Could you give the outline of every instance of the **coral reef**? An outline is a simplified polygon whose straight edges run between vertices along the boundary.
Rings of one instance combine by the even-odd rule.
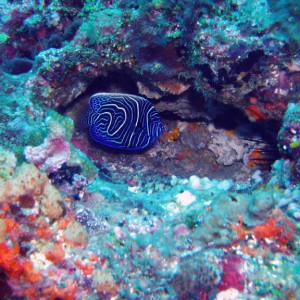
[[[24,295],[29,299],[34,299],[33,289],[40,289],[39,297],[67,297],[78,300],[84,293],[88,293],[92,299],[118,297],[133,299],[137,297],[152,297],[164,299],[176,298],[207,299],[213,296],[222,297],[222,293],[237,292],[239,297],[245,297],[250,293],[261,293],[258,282],[250,291],[246,287],[245,283],[256,279],[260,274],[242,271],[242,265],[254,263],[251,257],[258,258],[263,253],[269,253],[272,260],[273,253],[291,254],[289,246],[297,236],[295,222],[275,207],[281,205],[284,197],[292,203],[298,199],[297,190],[291,191],[278,189],[271,192],[256,190],[252,195],[240,192],[246,188],[231,180],[218,181],[194,176],[187,180],[171,177],[169,183],[157,182],[157,186],[151,186],[152,193],[145,185],[144,192],[134,189],[130,190],[127,184],[109,183],[98,178],[84,190],[82,201],[73,203],[70,197],[63,197],[49,181],[46,175],[32,165],[23,164],[7,179],[1,179],[1,237],[3,250],[8,254],[0,261],[3,272],[10,278],[9,285],[15,295]],[[72,172],[61,173],[62,182],[68,181],[68,173],[73,179]],[[285,293],[290,293],[292,288],[286,287]],[[168,293],[156,286],[168,288]],[[92,285],[85,285],[92,278]],[[292,279],[289,286],[296,285]],[[12,266],[18,263],[18,269]],[[203,251],[204,246],[210,248]],[[265,272],[273,272],[270,268]],[[79,172],[76,168],[72,171]]]
[[[280,150],[290,161],[286,162],[290,164],[288,173],[289,173],[289,177],[290,185],[300,181],[300,148],[299,125],[300,125],[299,114],[300,105],[297,103],[290,103],[285,113],[282,126],[278,134],[278,145]]]
[[[300,150],[300,94],[299,17],[298,1],[186,1],[143,0],[81,1],[4,1],[0,6],[0,102],[0,252],[0,299],[133,299],[202,299],[297,299],[299,294]],[[108,150],[93,142],[86,127],[86,114],[89,98],[93,93],[130,93],[146,97],[155,107],[164,124],[164,131],[153,146],[144,151]],[[143,125],[136,123],[129,130]]]
[[[107,299],[112,297],[116,297],[118,294],[117,290],[119,289],[118,285],[116,283],[113,277],[110,273],[102,271],[98,269],[95,269],[92,274],[93,284],[95,288],[101,297],[102,298]]]
[[[300,105],[297,103],[290,103],[287,109],[283,118],[283,123],[281,128],[278,134],[278,138],[279,148],[282,153],[286,155],[293,160],[296,161],[300,158],[299,145],[300,147],[299,132],[299,128],[300,124],[299,117]]]
[[[1,181],[1,200],[7,205],[15,203],[13,202],[19,201],[20,206],[25,208],[28,206],[34,206],[34,202],[38,202],[42,213],[51,219],[58,219],[63,213],[63,208],[61,204],[61,196],[53,186],[49,183],[48,178],[45,174],[40,173],[38,169],[32,165],[26,164],[24,163],[17,169],[15,175],[10,179]],[[33,205],[27,204],[31,201]]]
[[[60,8],[53,5],[45,4],[40,15],[37,7],[29,3],[22,11],[11,2],[6,8],[8,12],[3,25],[3,32],[8,38],[1,46],[3,51],[10,60],[21,61],[28,58],[34,59],[32,76],[25,82],[36,99],[43,99],[46,103],[55,107],[61,105],[65,106],[86,89],[91,82],[97,78],[124,66],[138,77],[139,86],[147,87],[147,96],[161,97],[165,95],[180,95],[192,86],[202,93],[197,102],[214,98],[227,104],[231,104],[248,113],[252,119],[281,119],[289,98],[294,97],[298,92],[299,79],[292,70],[286,68],[287,63],[291,63],[290,56],[297,61],[297,51],[290,52],[282,41],[274,39],[273,35],[278,33],[274,25],[277,6],[272,3],[270,9],[266,3],[257,0],[255,5],[247,2],[231,4],[225,1],[220,1],[215,5],[206,0],[191,4],[181,0],[177,3],[156,2],[142,3],[137,6],[129,1],[124,4],[114,1],[110,4],[93,1],[73,6],[67,5]],[[176,111],[181,111],[181,100]],[[275,13],[270,18],[270,11]],[[71,76],[75,71],[78,76]],[[251,18],[251,23],[246,21]],[[286,15],[292,12],[286,11]]]

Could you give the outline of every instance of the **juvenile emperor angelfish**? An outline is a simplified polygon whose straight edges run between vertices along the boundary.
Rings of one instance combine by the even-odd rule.
[[[133,150],[142,150],[152,146],[163,132],[163,123],[155,108],[150,101],[141,97],[129,94],[109,93],[97,93],[90,97],[89,104],[90,107],[87,114],[87,124],[92,139],[102,145],[116,149]]]

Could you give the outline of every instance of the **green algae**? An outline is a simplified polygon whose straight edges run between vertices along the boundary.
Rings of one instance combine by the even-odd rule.
[[[4,43],[9,39],[9,35],[8,35],[4,32],[0,32],[0,44]]]

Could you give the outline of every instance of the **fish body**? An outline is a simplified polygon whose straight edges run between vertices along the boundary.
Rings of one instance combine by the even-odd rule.
[[[159,137],[163,131],[163,124],[160,117],[152,103],[145,98],[129,94],[109,93],[98,93],[91,96],[89,103],[90,107],[87,114],[87,124],[92,139],[104,146],[117,149],[130,150],[142,150],[151,147]]]

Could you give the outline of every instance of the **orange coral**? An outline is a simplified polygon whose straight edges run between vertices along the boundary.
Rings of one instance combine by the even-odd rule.
[[[37,293],[36,288],[26,288],[28,289],[24,289],[23,293],[25,297],[26,296],[29,299],[36,299],[37,295]]]
[[[91,262],[98,263],[99,259],[99,256],[97,254],[93,253],[91,253],[89,257]]]
[[[10,207],[8,203],[6,203],[6,202],[2,204],[2,211],[7,212],[11,211],[10,210]]]
[[[50,260],[51,261],[55,264],[59,263],[63,261],[65,257],[65,252],[63,248],[61,243],[56,243],[53,248],[49,249],[45,254],[46,259]]]
[[[256,121],[269,118],[268,117],[267,114],[263,113],[256,105],[252,104],[248,106],[245,111],[247,115],[248,115],[251,120]]]
[[[227,130],[225,131],[227,135],[234,135],[235,133],[235,131],[233,130]]]
[[[70,222],[70,220],[68,219],[63,219],[59,221],[58,225],[58,229],[65,229],[68,225]]]
[[[179,129],[176,128],[171,131],[164,134],[165,137],[171,141],[178,140],[179,138],[180,133]]]
[[[175,154],[175,158],[179,160],[183,160],[184,158],[184,154],[182,152],[178,152]]]
[[[188,84],[184,84],[179,81],[175,80],[176,79],[171,79],[171,80],[163,82],[160,82],[156,84],[160,89],[160,90],[164,92],[168,92],[172,94],[178,95],[182,93],[190,88],[190,85]]]
[[[270,238],[275,238],[279,236],[284,232],[284,228],[282,227],[277,227],[277,222],[276,218],[269,218],[264,224],[258,225],[255,227],[254,227],[252,231],[254,235],[257,239]]]
[[[238,240],[244,240],[246,238],[247,234],[245,227],[243,224],[242,216],[240,215],[237,216],[238,220],[238,224],[229,224],[231,225],[229,226],[237,232],[237,236]]]
[[[38,230],[37,228],[35,235],[40,238],[49,239],[53,238],[54,234],[49,228],[39,228]]]
[[[67,280],[66,285],[68,286],[65,288],[59,288],[55,285],[49,287],[45,289],[44,289],[43,293],[46,297],[47,295],[47,299],[52,300],[58,299],[71,300],[75,299],[77,290],[76,284],[71,280]]]
[[[76,262],[75,260],[75,264],[83,273],[83,274],[87,276],[87,275],[91,275],[94,269],[94,266],[89,264],[85,264],[79,260],[77,260]]]
[[[110,272],[97,269],[95,269],[92,274],[92,278],[94,286],[97,291],[99,295],[99,296],[107,298],[107,297],[112,298],[117,296],[118,294],[119,285],[116,283],[111,273]]]
[[[237,232],[237,240],[244,240],[247,235],[253,235],[257,239],[264,239],[266,238],[275,240],[282,245],[285,245],[294,238],[295,224],[291,221],[279,210],[274,210],[272,217],[267,220],[264,224],[260,224],[250,229],[246,229],[243,224],[242,217],[238,216],[239,224],[230,224],[231,228]]]
[[[35,236],[37,237],[45,239],[52,239],[54,235],[54,233],[50,230],[49,225],[42,216],[40,218],[36,220],[34,225],[39,228],[36,229]]]
[[[42,279],[42,276],[39,271],[34,270],[33,265],[31,261],[27,259],[19,259],[20,249],[19,244],[15,243],[13,247],[6,246],[6,243],[0,243],[0,250],[1,254],[0,259],[0,265],[3,269],[11,278],[18,279],[22,278],[32,283],[36,283]]]
[[[15,235],[19,235],[21,231],[20,230],[20,225],[17,223],[12,219],[5,219],[6,228],[6,232],[8,233],[12,233],[12,231]]]
[[[12,277],[14,278],[18,276],[22,273],[22,271],[17,261],[18,260],[17,258],[19,254],[20,250],[19,245],[18,243],[15,243],[13,247],[9,247],[5,242],[0,244],[0,250],[1,254],[0,259],[0,265],[4,270],[6,272]]]
[[[255,226],[252,231],[253,235],[258,239],[268,238],[277,240],[281,244],[285,245],[294,238],[295,224],[290,221],[283,213],[278,210],[276,210],[273,214],[274,216],[266,221],[264,224]]]
[[[34,270],[32,262],[28,260],[26,260],[21,263],[23,270],[24,279],[31,283],[36,283],[42,280],[42,275],[39,271],[35,270]]]
[[[27,218],[30,222],[35,222],[36,218],[37,218],[36,215],[32,214],[30,215],[28,215]]]
[[[264,106],[266,110],[273,110],[271,111],[278,109],[282,110],[284,111],[287,107],[287,102],[289,101],[283,100],[282,101],[278,101],[274,103],[266,103]]]
[[[249,97],[249,102],[254,105],[257,104],[258,100],[256,97]]]

